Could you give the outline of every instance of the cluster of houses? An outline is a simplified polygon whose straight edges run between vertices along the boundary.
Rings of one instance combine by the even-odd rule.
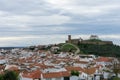
[[[72,53],[68,52],[61,52],[58,54],[53,54],[51,51],[47,50],[40,50],[34,51],[22,49],[2,50],[4,49],[0,50],[0,74],[2,74],[4,70],[10,70],[15,71],[19,73],[19,76],[20,80],[104,80],[109,78],[110,77],[115,75],[113,72],[113,62],[119,62],[116,58],[112,57],[97,57],[94,55],[86,55],[80,54],[76,55]],[[77,72],[79,74],[70,74],[73,72]]]

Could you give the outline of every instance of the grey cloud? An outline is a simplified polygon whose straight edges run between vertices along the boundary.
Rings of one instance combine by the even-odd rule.
[[[120,13],[119,8],[120,10],[120,4],[119,6],[120,1],[118,0],[94,0],[96,1],[90,0],[0,0],[0,37],[10,37],[11,39],[7,41],[1,41],[0,44],[4,42],[7,47],[7,43],[9,43],[9,45],[20,45],[24,44],[25,45],[29,45],[43,43],[48,43],[52,42],[50,40],[55,41],[51,43],[60,42],[65,39],[65,37],[59,38],[54,35],[55,34],[61,35],[62,34],[89,34],[93,33],[98,34],[110,34],[110,33],[114,34],[114,35],[119,33],[120,25]],[[28,35],[35,36],[39,36],[44,35],[44,38],[27,37]],[[52,38],[48,41],[47,42],[46,38],[52,36]],[[23,35],[25,36],[28,38],[24,38]],[[45,36],[49,34],[51,36]],[[16,42],[14,39],[18,39]],[[12,37],[13,38],[13,42],[12,39]]]
[[[0,3],[0,10],[8,12],[12,14],[17,14],[22,15],[20,14],[25,15],[25,14],[28,15],[32,15],[36,16],[39,15],[37,16],[44,15],[48,15],[55,14],[53,12],[55,11],[51,9],[49,5],[44,2],[44,0],[1,0]]]

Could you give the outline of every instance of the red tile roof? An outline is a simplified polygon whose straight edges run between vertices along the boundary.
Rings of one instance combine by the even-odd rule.
[[[94,67],[90,68],[87,68],[89,69],[85,68],[84,72],[90,75],[95,73],[96,72],[96,68]]]
[[[57,78],[70,76],[70,73],[68,71],[60,72],[55,72],[45,73],[41,73],[38,69],[37,71],[29,72],[23,72],[22,76],[27,78],[38,79],[42,77],[41,75],[43,75],[43,78]]]
[[[75,67],[70,66],[66,67],[66,70],[69,71],[75,70],[76,71],[84,71],[84,69],[80,67]]]
[[[100,62],[111,62],[113,60],[106,57],[101,57],[99,58],[95,61]]]
[[[41,74],[42,74],[40,70],[35,70],[37,71],[28,72],[24,72],[23,71],[22,76],[28,78],[37,79],[41,78]]]
[[[70,76],[70,73],[67,71],[63,71],[65,72],[57,72],[47,73],[43,74],[43,77],[46,78],[57,78]]]

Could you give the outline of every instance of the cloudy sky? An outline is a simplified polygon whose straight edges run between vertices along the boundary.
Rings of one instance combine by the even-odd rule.
[[[71,34],[73,38],[77,38],[82,37],[83,39],[87,39],[92,34],[98,35],[102,40],[112,40],[115,44],[120,45],[120,0],[0,0],[0,46],[26,46],[44,44],[56,43],[63,42],[67,39],[67,34]]]

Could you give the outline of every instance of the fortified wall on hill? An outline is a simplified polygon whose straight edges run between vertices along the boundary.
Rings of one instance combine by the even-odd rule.
[[[111,41],[104,41],[100,40],[98,36],[96,35],[91,35],[89,39],[87,40],[83,40],[82,38],[76,39],[72,39],[70,34],[69,36],[68,34],[68,40],[66,40],[66,43],[79,44],[79,43],[84,44],[89,44],[102,45],[106,45],[107,44],[112,45],[114,43]]]

